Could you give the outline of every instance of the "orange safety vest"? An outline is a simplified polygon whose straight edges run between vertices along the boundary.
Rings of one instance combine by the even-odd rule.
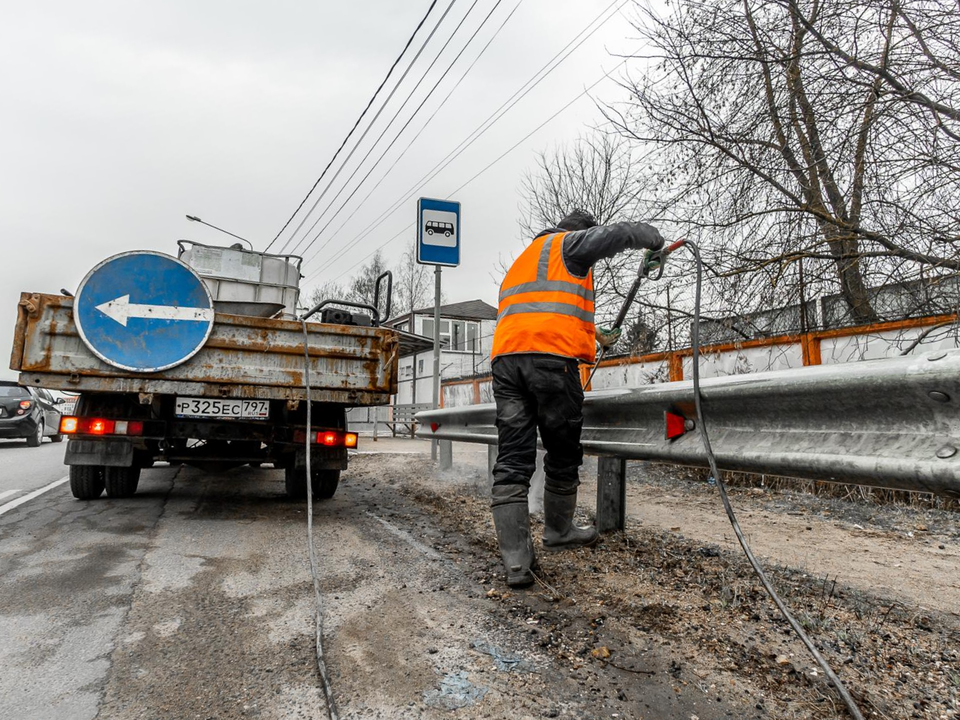
[[[567,233],[561,232],[536,238],[512,265],[502,282],[499,299],[498,323],[495,331],[491,359],[501,355],[523,353],[542,353],[578,359],[593,364],[596,354],[594,312],[594,295],[592,270],[582,279],[568,272],[562,257],[563,239]]]

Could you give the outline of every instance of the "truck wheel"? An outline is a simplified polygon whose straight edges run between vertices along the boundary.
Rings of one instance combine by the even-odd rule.
[[[298,468],[288,465],[285,469],[285,486],[286,492],[289,498],[295,500],[305,499],[306,495],[306,472],[305,468]]]
[[[340,470],[321,470],[313,470],[313,477],[311,485],[315,499],[329,499],[333,497],[338,487],[340,475]],[[302,467],[296,468],[288,466],[285,470],[285,484],[287,495],[292,499],[300,500],[306,498],[307,487],[306,482],[306,469]]]
[[[105,487],[108,498],[125,498],[133,496],[137,490],[140,473],[140,467],[106,467],[104,473]]]
[[[329,499],[333,497],[338,487],[340,475],[340,470],[314,470],[311,484],[313,492],[315,498],[324,499]]]
[[[44,435],[44,424],[42,419],[38,421],[38,423],[35,432],[26,438],[27,444],[30,447],[38,447],[41,445]]]
[[[105,489],[104,468],[100,466],[70,465],[69,470],[70,489],[74,497],[79,500],[91,500],[99,498]]]
[[[55,435],[50,436],[51,442],[55,443],[59,443],[63,441],[63,435],[59,434],[55,434]]]

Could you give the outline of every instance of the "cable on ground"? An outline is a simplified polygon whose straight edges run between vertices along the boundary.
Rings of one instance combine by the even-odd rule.
[[[307,531],[310,565],[316,608],[315,622],[316,658],[329,720],[338,720],[339,717],[324,658],[323,639],[323,605],[318,576],[317,564],[313,534],[313,503],[311,453],[312,399],[311,401],[309,341],[306,320],[301,318],[304,338],[304,382],[306,397],[306,465]]]
[[[702,408],[699,369],[699,357],[700,343],[699,339],[702,275],[703,264],[698,246],[688,239],[685,244],[693,254],[696,262],[696,279],[692,341],[693,387],[695,407],[704,449],[727,515],[739,542],[747,558],[769,596],[838,692],[851,715],[856,720],[865,719],[849,692],[836,674],[814,645],[811,639],[791,614],[769,580],[751,551],[728,497],[725,484],[719,471],[709,438],[705,417]]]

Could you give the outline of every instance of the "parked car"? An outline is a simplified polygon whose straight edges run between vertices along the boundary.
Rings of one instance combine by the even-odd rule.
[[[44,389],[20,386],[15,381],[0,381],[0,438],[25,438],[29,447],[39,447],[44,436],[50,437],[53,442],[61,442],[63,437],[59,434],[62,399],[54,399],[50,392]]]

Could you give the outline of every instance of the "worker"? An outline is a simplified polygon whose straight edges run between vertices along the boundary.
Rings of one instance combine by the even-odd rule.
[[[548,552],[593,544],[598,539],[595,527],[577,527],[573,521],[583,455],[581,443],[583,391],[578,364],[595,362],[597,343],[608,348],[618,341],[621,329],[596,328],[594,321],[594,290],[592,268],[597,261],[631,249],[660,249],[664,241],[657,229],[641,222],[621,222],[599,227],[591,214],[577,210],[564,217],[557,226],[540,232],[509,269],[501,285],[497,325],[491,354],[499,453],[493,470],[492,511],[507,582],[510,586],[521,587],[533,584],[536,561],[529,523],[528,498],[530,479],[536,468],[537,429],[546,453],[544,460],[545,481],[543,546]]]

